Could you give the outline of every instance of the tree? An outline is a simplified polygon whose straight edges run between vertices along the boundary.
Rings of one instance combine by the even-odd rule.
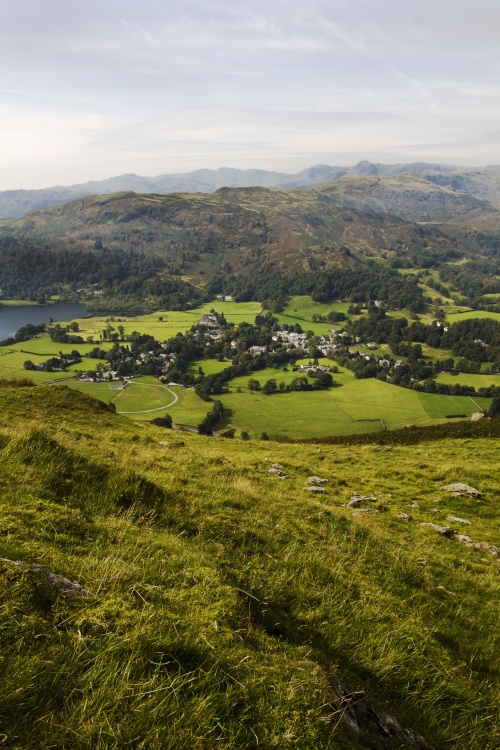
[[[330,388],[333,384],[333,380],[332,376],[329,372],[321,371],[317,374],[316,378],[318,386],[323,389]]]
[[[250,378],[248,382],[248,389],[252,391],[257,391],[261,390],[261,386],[259,381],[258,380],[254,378]]]
[[[491,418],[500,418],[500,395],[493,398],[490,408],[487,413],[487,416]]]
[[[26,360],[23,365],[24,369],[29,370],[36,370],[36,368],[34,364],[31,360]]]
[[[162,427],[167,428],[173,428],[173,421],[171,415],[167,412],[164,417],[158,417],[152,420],[152,424]]]
[[[242,431],[241,434],[241,439],[245,441],[249,440],[250,437],[248,432],[246,431]]]
[[[266,382],[262,388],[262,393],[266,395],[269,395],[276,392],[278,389],[277,380],[275,379],[271,379],[267,381]]]

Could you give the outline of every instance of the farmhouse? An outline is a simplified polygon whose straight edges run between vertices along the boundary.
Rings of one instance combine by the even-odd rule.
[[[217,327],[218,325],[218,321],[217,316],[210,314],[206,314],[202,316],[202,318],[198,321],[198,325],[203,325],[209,327]]]

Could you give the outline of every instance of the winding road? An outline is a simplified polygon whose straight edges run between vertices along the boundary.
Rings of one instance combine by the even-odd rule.
[[[178,400],[178,395],[166,386],[153,384],[135,383],[129,381],[129,387],[132,385],[140,387],[150,387],[161,388],[169,392],[173,396],[173,400],[167,404],[157,408],[144,410],[130,411],[117,411],[118,414],[140,414],[161,411],[174,405]]]

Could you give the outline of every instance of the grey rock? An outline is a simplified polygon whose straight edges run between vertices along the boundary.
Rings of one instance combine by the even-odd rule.
[[[284,472],[279,468],[273,466],[268,469],[268,475],[271,476],[275,476],[281,478],[285,476]]]
[[[440,526],[436,524],[428,522],[421,522],[419,525],[423,527],[428,527],[434,530],[439,534],[447,538],[453,538],[455,535],[455,531],[449,527],[444,526]]]
[[[467,524],[469,525],[472,523],[471,522],[465,519],[459,517],[453,516],[448,516],[448,519],[446,520],[451,520],[449,521],[463,524]]]
[[[481,543],[481,549],[487,552],[497,559],[500,559],[500,548],[490,544],[482,542],[484,543]]]
[[[466,535],[457,535],[457,540],[470,548],[474,549],[478,551],[482,551],[486,552],[491,555],[496,559],[500,559],[500,548],[497,547],[486,542],[477,542],[472,539]]]
[[[477,498],[481,497],[481,493],[476,489],[466,484],[462,483],[455,483],[444,486],[442,489],[456,496],[467,496]]]
[[[397,517],[401,520],[406,521],[404,522],[409,522],[413,520],[413,518],[411,515],[411,514],[403,512],[399,512]]]
[[[20,561],[15,561],[0,557],[0,561],[8,564],[28,569],[40,575],[49,586],[58,590],[59,593],[64,596],[87,596],[92,595],[90,591],[80,584],[57,574],[53,573],[43,566],[35,564],[31,564]]]
[[[323,487],[312,485],[314,486],[306,486],[304,489],[310,492],[317,493],[326,493],[326,489]]]
[[[413,502],[408,504],[407,507],[415,508],[419,508],[420,507],[418,502],[417,501],[413,501]]]
[[[373,494],[366,496],[357,493],[353,493],[351,496],[349,506],[353,502],[376,502],[378,501],[378,497]]]
[[[328,483],[329,479],[325,479],[315,476],[312,476],[308,477],[307,482],[312,485],[317,485],[319,486]]]
[[[335,698],[333,703],[341,720],[350,730],[356,739],[356,746],[360,740],[364,747],[364,737],[370,740],[374,735],[378,735],[384,744],[388,742],[392,745],[396,740],[399,748],[402,744],[421,750],[431,750],[431,747],[423,737],[412,730],[403,726],[395,717],[385,713],[376,712],[366,699],[364,691],[351,691],[344,685],[338,682],[333,688]]]

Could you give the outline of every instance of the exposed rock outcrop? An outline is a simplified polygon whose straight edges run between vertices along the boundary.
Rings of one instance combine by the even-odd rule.
[[[481,494],[478,490],[466,484],[462,483],[455,483],[444,486],[442,489],[456,496],[467,496],[475,498],[480,498]]]
[[[15,561],[4,558],[0,558],[0,562],[28,569],[38,574],[48,583],[50,587],[58,590],[61,595],[66,596],[90,596],[91,592],[80,584],[50,571],[45,567],[40,565],[27,563],[22,561]]]

